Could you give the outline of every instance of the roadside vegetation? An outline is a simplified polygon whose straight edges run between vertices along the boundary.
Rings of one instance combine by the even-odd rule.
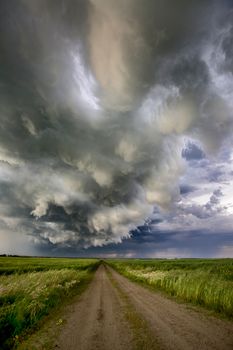
[[[23,257],[0,257],[0,275],[7,275],[16,273],[20,274],[28,272],[45,271],[53,269],[57,270],[67,268],[82,271],[80,270],[92,269],[95,265],[97,261],[96,259],[92,259],[58,258],[45,258]]]
[[[150,259],[146,260],[140,259],[124,259],[120,260],[109,260],[106,262],[120,273],[132,280],[151,287],[156,290],[160,290],[165,292],[171,296],[175,296],[181,300],[203,306],[216,312],[231,318],[233,317],[233,259],[192,259],[156,260]]]
[[[35,327],[37,323],[55,307],[59,305],[64,301],[77,294],[85,287],[90,280],[94,272],[99,265],[99,261],[94,259],[65,259],[59,258],[55,259],[51,258],[11,258],[5,257],[0,259],[0,269],[1,273],[0,278],[0,349],[12,349],[21,342],[22,336],[25,332]]]

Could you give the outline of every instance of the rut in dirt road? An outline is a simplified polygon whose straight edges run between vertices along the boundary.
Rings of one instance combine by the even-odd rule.
[[[233,324],[229,321],[224,321],[190,309],[186,305],[182,305],[150,291],[130,281],[113,270],[101,265],[97,271],[93,280],[78,302],[73,305],[73,311],[66,317],[67,321],[57,342],[55,349],[84,350],[152,350],[156,349],[175,350],[233,350]]]
[[[133,339],[132,333],[130,328],[123,316],[121,300],[117,295],[115,289],[112,285],[106,273],[105,269],[102,264],[97,271],[94,278],[89,287],[84,293],[77,304],[74,305],[73,311],[67,318],[67,322],[60,337],[57,342],[56,349],[71,350],[129,350],[133,349],[132,345]]]
[[[233,324],[229,321],[224,321],[197,311],[191,310],[186,304],[179,304],[169,299],[164,297],[157,293],[154,293],[130,281],[111,269],[112,276],[116,281],[123,292],[130,296],[130,300],[137,312],[146,320],[149,327],[154,336],[158,339],[161,349],[178,350],[233,350]]]

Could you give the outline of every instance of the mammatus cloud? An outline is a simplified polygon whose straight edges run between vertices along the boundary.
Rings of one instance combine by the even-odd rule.
[[[138,0],[118,1],[95,0],[85,1],[48,1],[32,2],[27,0],[9,2],[4,0],[0,6],[1,39],[0,116],[0,191],[1,195],[0,220],[2,231],[28,235],[35,244],[68,247],[100,246],[110,243],[116,243],[130,236],[130,232],[152,215],[155,205],[167,211],[179,198],[179,179],[185,170],[185,162],[181,155],[185,139],[197,140],[206,153],[214,154],[223,142],[232,132],[232,93],[233,89],[231,43],[232,23],[232,8],[225,1],[219,9],[218,2],[208,0],[204,6],[201,1],[190,1],[188,5],[181,1],[143,1]],[[205,214],[213,212],[216,208],[219,194],[214,193]],[[196,159],[201,153],[191,148],[183,153],[184,158]],[[190,207],[188,211],[198,213],[199,207]]]

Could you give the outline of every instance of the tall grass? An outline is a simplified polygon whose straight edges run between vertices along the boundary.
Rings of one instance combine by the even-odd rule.
[[[233,317],[233,259],[221,260],[192,260],[188,259],[187,261],[171,260],[153,260],[146,261],[140,260],[110,261],[109,264],[130,279],[143,284],[149,285],[153,288],[164,291],[170,295],[175,296],[185,301],[194,303],[208,308],[216,312],[221,313],[229,317]]]
[[[95,269],[95,265],[99,263],[97,259],[87,259],[65,258],[43,258],[21,257],[0,257],[0,275],[7,275],[15,273],[21,274],[26,272],[43,271],[54,269],[56,270],[65,268],[78,270]]]
[[[96,269],[98,265],[97,259],[95,262],[89,260],[89,266],[82,270],[70,268],[61,268],[57,270],[52,269],[47,271],[36,272],[18,273],[0,276],[0,349],[12,349],[15,342],[24,331],[33,327],[44,316],[48,314],[51,309],[60,304],[66,299],[79,292],[89,281],[92,275],[92,270]]]

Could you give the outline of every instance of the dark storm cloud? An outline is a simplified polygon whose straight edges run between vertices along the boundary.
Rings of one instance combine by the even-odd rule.
[[[182,150],[182,157],[189,161],[190,160],[199,160],[205,158],[205,154],[204,153],[196,144],[189,142],[187,146],[187,147]]]
[[[120,257],[137,258],[163,258],[190,257],[194,258],[203,257],[207,258],[218,257],[228,257],[232,256],[233,238],[231,232],[226,232],[222,234],[216,233],[212,233],[195,230],[194,231],[180,232],[165,232],[161,233],[154,231],[147,234],[135,234],[129,239],[124,240],[121,244],[109,244],[108,246],[102,247],[89,248],[84,251],[74,246],[68,250],[60,246],[40,246],[41,250],[39,252],[43,255],[51,255],[51,251],[54,256],[60,255],[65,256],[87,256],[92,257],[94,256],[115,258]]]
[[[193,192],[197,189],[193,186],[185,184],[181,184],[180,187],[180,194],[183,195]]]
[[[101,0],[79,1],[46,0],[37,1],[25,0],[0,2],[0,158],[1,230],[25,233],[39,246],[70,248],[74,246],[87,247],[119,242],[128,236],[152,214],[154,205],[168,209],[180,196],[178,180],[184,169],[184,165],[181,155],[188,160],[201,160],[205,156],[195,143],[190,143],[182,153],[183,137],[192,137],[202,143],[205,152],[215,152],[222,142],[232,131],[232,107],[230,74],[232,66],[231,43],[232,20],[229,2],[222,2],[220,7],[216,1],[182,1]],[[212,202],[218,198],[215,193]]]

